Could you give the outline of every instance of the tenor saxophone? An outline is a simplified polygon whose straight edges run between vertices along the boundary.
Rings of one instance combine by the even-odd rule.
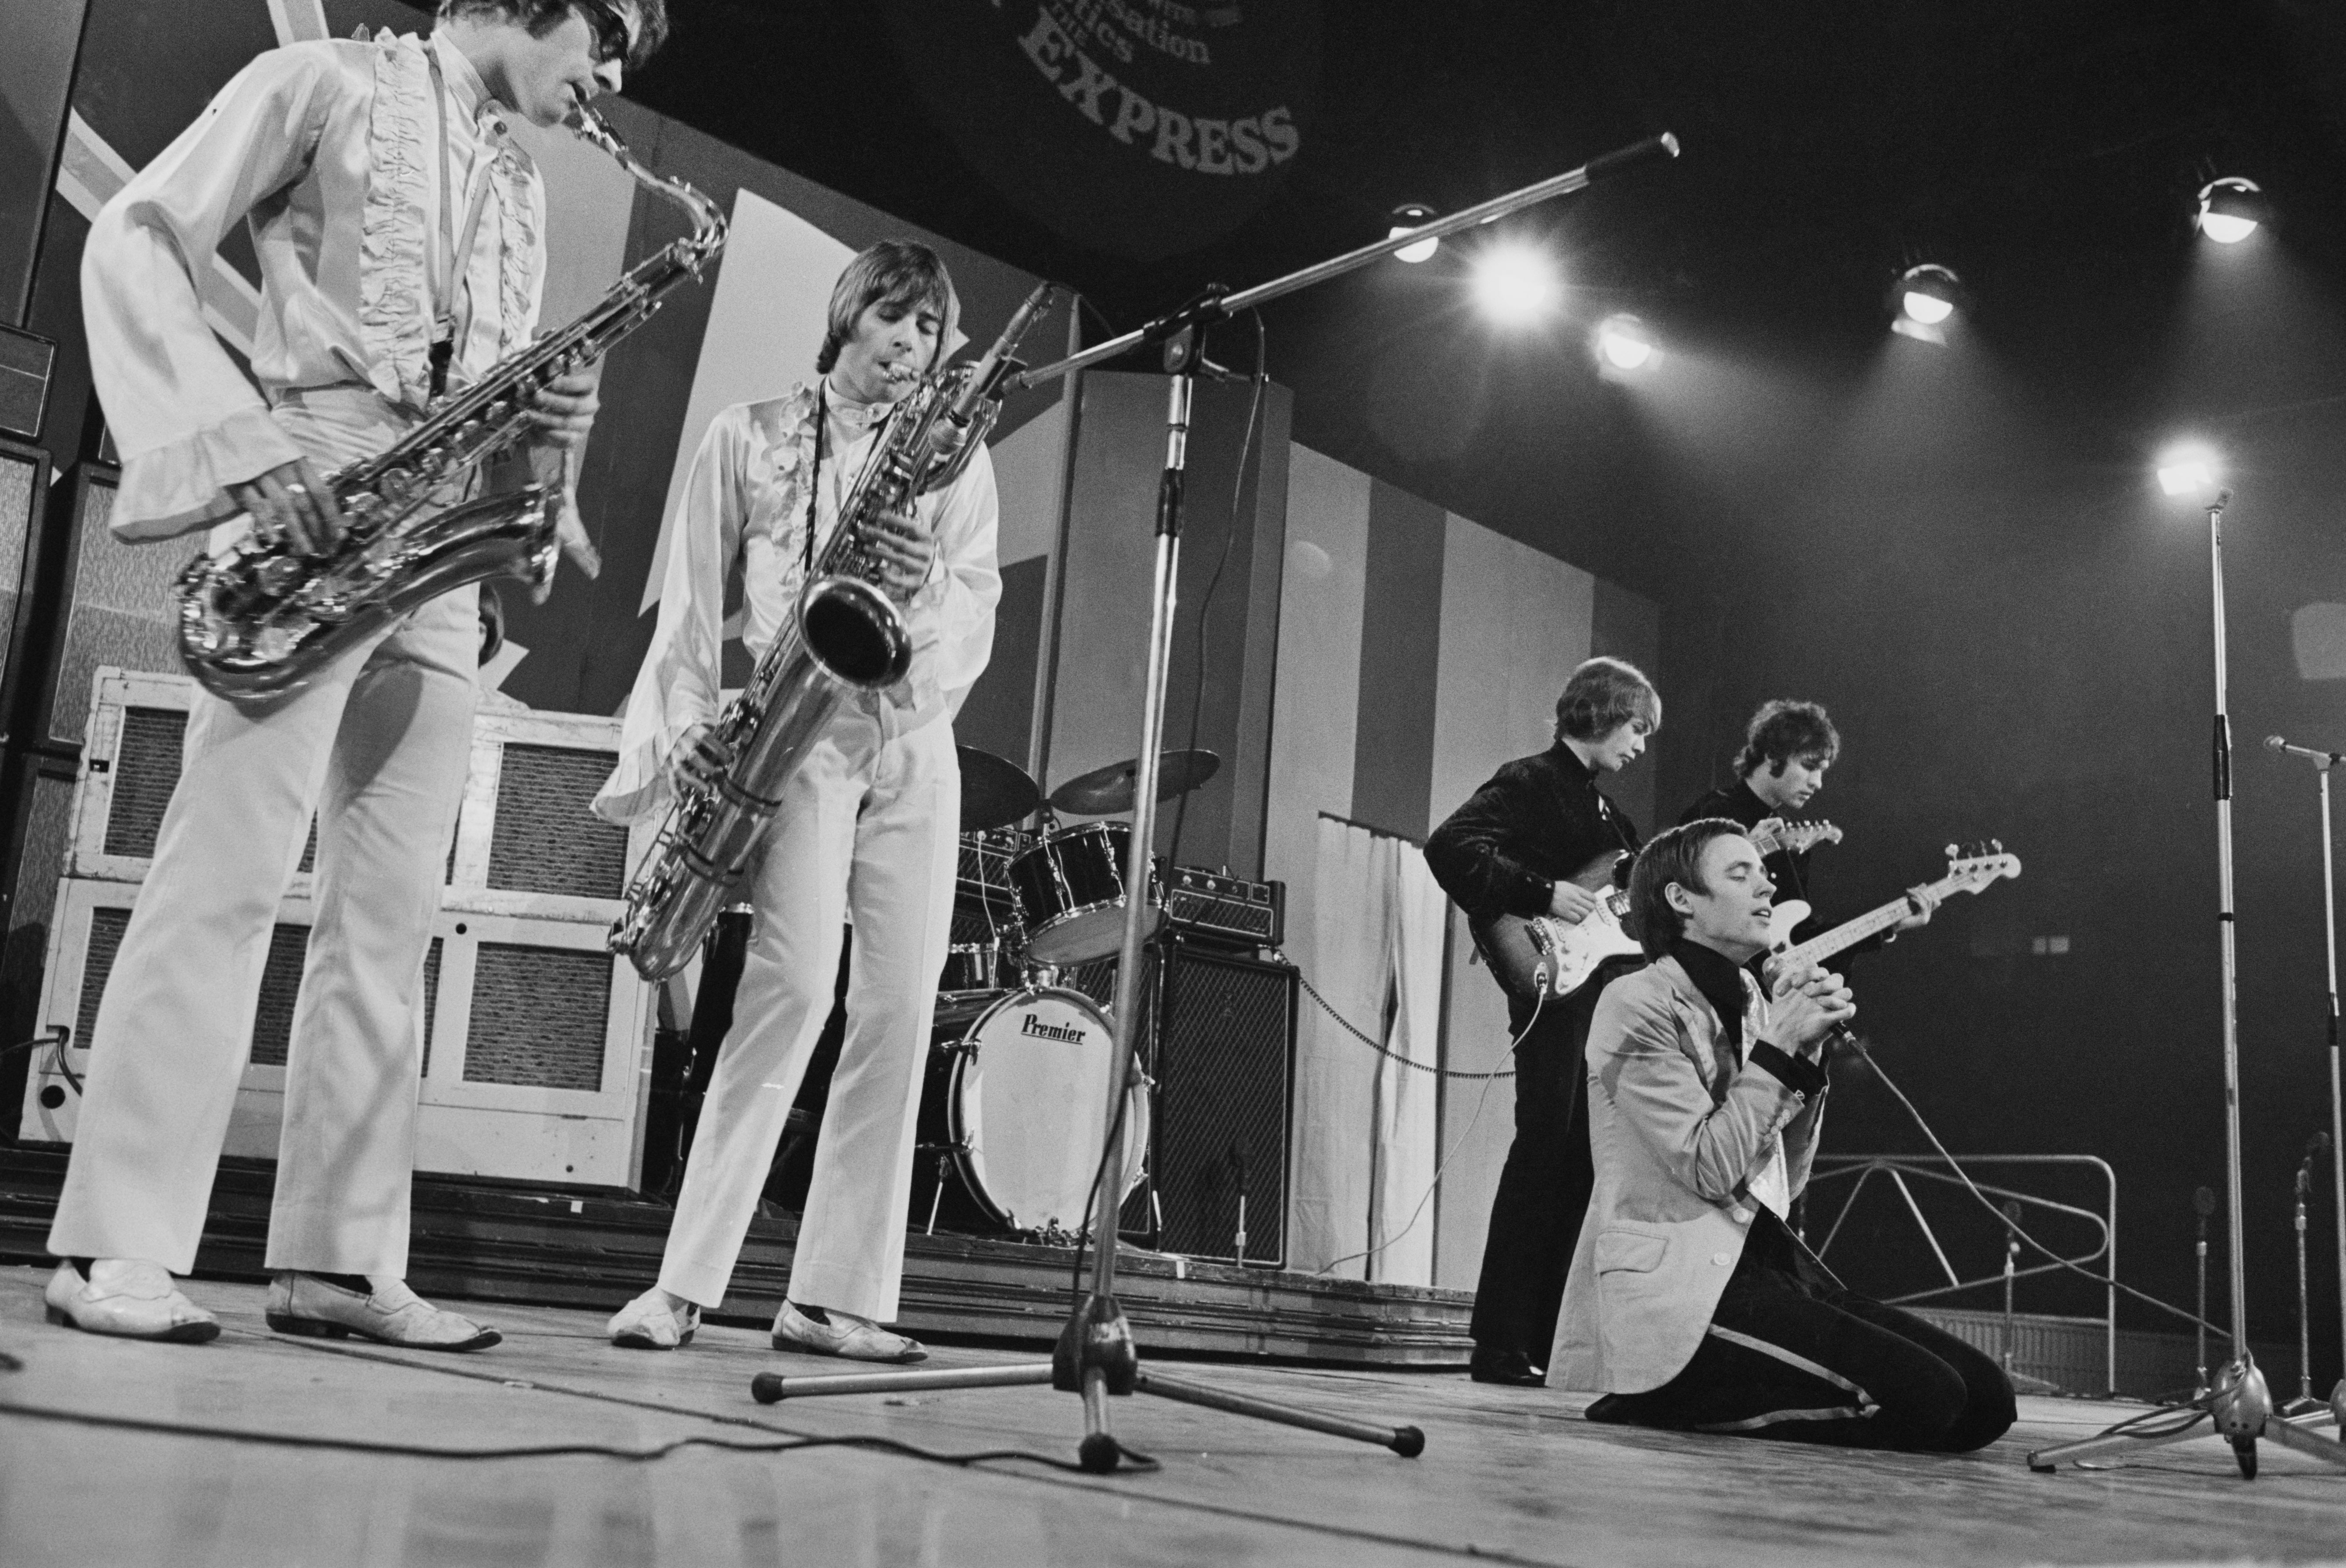
[[[434,410],[421,424],[384,452],[338,469],[326,480],[347,524],[343,537],[327,553],[305,555],[289,541],[250,537],[220,555],[199,555],[177,581],[178,650],[189,671],[206,689],[233,703],[260,705],[296,690],[337,658],[414,607],[454,588],[493,576],[515,577],[542,594],[555,570],[559,494],[545,484],[467,501],[460,494],[471,472],[525,436],[534,393],[552,382],[593,361],[653,315],[668,291],[700,273],[725,246],[727,223],[715,203],[689,184],[647,170],[598,117],[581,105],[571,129],[617,160],[635,180],[687,209],[693,230],[632,268],[595,306],[556,332],[539,338]]]
[[[968,463],[995,421],[1018,364],[1010,353],[1054,291],[1047,283],[1033,291],[982,359],[926,376],[892,412],[842,507],[840,520],[786,622],[711,733],[730,756],[727,769],[709,784],[682,784],[607,940],[647,980],[661,980],[683,966],[729,902],[780,800],[782,788],[845,699],[853,692],[884,689],[905,677],[913,642],[901,606],[882,588],[882,563],[867,549],[865,532],[882,512],[906,510],[919,495],[948,485]]]

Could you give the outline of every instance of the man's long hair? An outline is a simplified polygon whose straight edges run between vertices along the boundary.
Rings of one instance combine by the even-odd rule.
[[[1581,663],[1571,675],[1556,703],[1556,738],[1594,741],[1635,718],[1644,718],[1650,731],[1660,728],[1661,699],[1650,680],[1633,665],[1616,657],[1599,656]]]
[[[914,311],[927,306],[943,319],[934,358],[924,372],[950,350],[958,330],[959,301],[943,259],[927,245],[903,240],[883,240],[872,245],[851,260],[837,280],[829,304],[825,335],[814,367],[819,374],[828,374],[864,312],[875,304],[892,304]]]
[[[535,36],[543,36],[558,26],[575,9],[573,0],[439,0],[438,15],[448,19],[474,13],[513,17]],[[659,49],[669,32],[665,0],[612,0],[612,9],[622,9],[631,5],[638,17],[638,32],[625,65],[631,69],[639,67]]]
[[[1764,765],[1770,768],[1770,777],[1780,777],[1786,762],[1795,758],[1827,766],[1837,757],[1841,738],[1822,704],[1776,698],[1762,705],[1749,723],[1745,742],[1733,765],[1737,778],[1745,778]]]
[[[1700,876],[1700,860],[1708,843],[1722,836],[1745,834],[1746,829],[1728,818],[1706,818],[1675,827],[1657,835],[1641,849],[1632,867],[1629,881],[1630,920],[1640,944],[1649,959],[1658,960],[1667,955],[1683,936],[1684,916],[1668,902],[1664,891],[1672,882],[1703,893],[1710,891]]]

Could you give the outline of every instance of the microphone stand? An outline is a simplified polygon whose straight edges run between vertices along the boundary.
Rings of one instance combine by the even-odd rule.
[[[2198,1218],[2198,1234],[2195,1250],[2197,1262],[2196,1353],[2194,1399],[2205,1399],[2211,1391],[2208,1375],[2207,1334],[2207,1303],[2208,1219],[2214,1210],[2216,1199],[2211,1189],[2204,1186],[2195,1190],[2194,1202]]]
[[[2296,1246],[2296,1278],[2300,1335],[2300,1394],[2280,1409],[2285,1418],[2324,1410],[2322,1402],[2313,1399],[2310,1360],[2310,1321],[2308,1301],[2307,1226],[2307,1198],[2310,1189],[2312,1155],[2310,1151],[2297,1174],[2294,1187],[2293,1222]]]
[[[2065,1459],[2074,1461],[2181,1441],[2198,1435],[2203,1420],[2229,1441],[2243,1478],[2254,1480],[2258,1468],[2256,1441],[2260,1435],[2346,1470],[2346,1444],[2295,1425],[2277,1412],[2263,1373],[2254,1361],[2247,1333],[2232,820],[2232,758],[2228,710],[2228,668],[2222,527],[2230,491],[2219,491],[2206,505],[2210,552],[2214,678],[2213,779],[2218,835],[2218,912],[2228,1197],[2228,1254],[2232,1354],[2207,1395],[2180,1407],[2191,1419],[2144,1429],[2138,1419],[2089,1438],[2031,1451],[2026,1458],[2031,1470],[2051,1471]]]
[[[1082,1396],[1086,1430],[1077,1455],[1083,1468],[1096,1474],[1116,1471],[1127,1453],[1110,1432],[1108,1399],[1138,1391],[1388,1447],[1404,1458],[1423,1452],[1423,1435],[1416,1426],[1379,1427],[1241,1396],[1141,1369],[1137,1344],[1114,1293],[1123,1122],[1118,1114],[1135,1072],[1142,949],[1154,920],[1137,892],[1127,898],[1113,1014],[1117,1071],[1110,1074],[1106,1115],[1107,1143],[1097,1164],[1093,1200],[1096,1244],[1090,1288],[1061,1331],[1051,1362],[933,1371],[815,1376],[757,1375],[750,1391],[760,1403],[813,1395],[1042,1384]],[[1144,891],[1149,883],[1184,504],[1187,447],[1195,381],[1203,367],[1208,330],[1239,312],[1359,269],[1409,245],[1457,233],[1680,150],[1676,137],[1666,132],[1606,154],[1564,173],[1235,293],[1211,284],[1185,304],[1143,326],[1051,364],[1007,377],[1006,392],[1052,380],[1149,346],[1163,345],[1168,376],[1166,459],[1158,489],[1146,678],[1124,886]]]
[[[2303,757],[2313,762],[2317,775],[2325,921],[2326,1035],[2330,1059],[2332,1123],[2329,1142],[2333,1171],[2333,1222],[2336,1233],[2340,1289],[2341,1373],[2346,1373],[2346,1091],[2341,1091],[2340,1010],[2330,776],[2346,754],[2293,744],[2280,736],[2270,736],[2264,744],[2276,752]],[[2299,1175],[2297,1223],[2300,1252],[2300,1319],[2304,1317],[2304,1278],[2305,1199],[2310,1185],[2312,1157],[2320,1151],[2311,1147]],[[2346,1434],[2346,1374],[2331,1390],[2328,1415]],[[2310,1399],[2310,1369],[2301,1351],[2302,1394]],[[2301,1342],[2310,1339],[2309,1331],[2301,1333]]]

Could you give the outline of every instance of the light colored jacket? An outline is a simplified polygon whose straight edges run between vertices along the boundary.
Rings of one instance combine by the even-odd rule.
[[[1796,1196],[1806,1185],[1822,1120],[1822,1093],[1812,1102],[1760,1064],[1738,1059],[1713,1009],[1676,959],[1667,958],[1608,984],[1596,1008],[1586,1048],[1595,1188],[1572,1263],[1549,1365],[1551,1388],[1632,1394],[1660,1387],[1682,1370],[1698,1348],[1760,1207],[1750,1187],[1781,1147],[1790,1193]],[[1768,1038],[1769,1007],[1756,983],[1745,975],[1744,1052]]]

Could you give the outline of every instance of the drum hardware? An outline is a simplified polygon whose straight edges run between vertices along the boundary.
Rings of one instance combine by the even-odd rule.
[[[1059,811],[1076,816],[1110,816],[1132,810],[1137,798],[1139,766],[1137,759],[1111,764],[1065,781],[1049,794],[1049,804]],[[1211,750],[1164,750],[1158,759],[1156,801],[1169,800],[1195,789],[1210,780],[1219,769],[1220,758]]]

